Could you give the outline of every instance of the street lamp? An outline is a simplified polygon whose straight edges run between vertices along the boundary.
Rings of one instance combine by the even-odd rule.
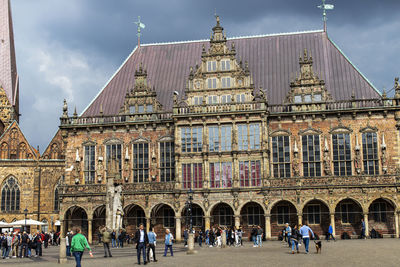
[[[26,221],[27,219],[28,210],[26,207],[24,210],[25,220],[24,231],[27,231]]]
[[[192,209],[193,197],[194,193],[191,188],[190,188],[188,192],[187,211],[187,216],[189,220],[189,232],[188,245],[188,249],[187,254],[195,254],[197,251],[194,250],[194,242],[193,223],[193,216]]]

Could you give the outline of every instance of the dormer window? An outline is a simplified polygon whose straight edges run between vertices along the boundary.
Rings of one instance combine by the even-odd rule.
[[[297,103],[301,103],[302,101],[302,96],[300,95],[296,95],[294,98],[294,102]]]
[[[138,108],[138,113],[143,113],[144,111],[144,106],[143,105],[139,105]]]
[[[153,112],[153,107],[150,103],[148,106],[147,104],[146,111],[149,113]]]
[[[221,70],[224,71],[230,70],[230,60],[222,60],[221,63]]]
[[[318,102],[322,101],[322,95],[320,94],[314,94],[314,101]]]
[[[217,67],[216,66],[216,61],[208,61],[207,64],[207,71],[216,71]]]
[[[132,104],[129,108],[129,110],[130,114],[134,114],[136,111],[136,107],[133,105]]]
[[[222,88],[230,88],[231,86],[231,78],[229,77],[223,77],[221,80],[221,81]]]
[[[207,80],[208,88],[211,89],[215,89],[217,86],[217,82],[216,78],[210,78]]]

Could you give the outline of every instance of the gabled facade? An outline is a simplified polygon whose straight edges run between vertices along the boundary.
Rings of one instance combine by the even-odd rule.
[[[66,161],[65,184],[61,186],[60,195],[62,199],[60,216],[64,223],[63,231],[79,224],[92,242],[99,226],[105,224],[106,213],[107,163],[112,158],[117,159],[122,179],[123,209],[123,226],[131,233],[140,222],[153,227],[160,233],[169,227],[181,239],[182,230],[188,223],[186,204],[189,189],[194,191],[193,220],[195,228],[208,229],[216,225],[242,227],[248,232],[253,225],[262,225],[268,238],[276,238],[285,223],[296,224],[307,221],[318,235],[324,235],[331,224],[337,236],[345,233],[355,236],[361,234],[361,219],[365,219],[367,230],[374,229],[385,235],[399,236],[398,176],[400,172],[399,164],[400,88],[396,79],[396,93],[393,99],[381,95],[340,51],[323,31],[228,39],[225,35],[219,17],[208,41],[146,45],[137,47],[80,117],[75,113],[71,118],[65,105],[60,127]]]

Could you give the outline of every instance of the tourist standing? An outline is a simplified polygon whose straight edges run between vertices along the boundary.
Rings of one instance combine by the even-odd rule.
[[[336,241],[334,236],[333,233],[333,228],[331,224],[330,223],[328,230],[328,232],[326,240],[329,241],[330,239],[331,236],[333,240]]]
[[[146,232],[144,229],[144,225],[141,223],[135,235],[135,241],[136,245],[137,253],[138,264],[140,265],[140,260],[141,254],[142,252],[143,257],[143,261],[145,265],[147,264],[146,257],[146,247],[149,242],[147,233]]]
[[[172,257],[173,255],[173,251],[172,247],[174,238],[173,237],[172,232],[171,234],[169,229],[166,229],[165,242],[165,246],[164,257],[166,257],[168,250],[169,248],[171,255]]]
[[[73,235],[73,232],[71,231],[69,231],[66,236],[66,256],[69,257],[71,256],[70,247],[71,249],[71,243]]]
[[[188,231],[186,227],[183,234],[184,240],[184,246],[187,247],[188,245]]]
[[[309,247],[310,233],[311,233],[313,238],[314,238],[314,234],[310,227],[306,224],[304,224],[300,229],[299,231],[302,238],[304,242],[306,254],[310,253],[309,252]]]
[[[36,253],[35,257],[42,256],[42,236],[39,231],[38,231],[36,235],[33,240],[34,244],[33,247],[35,247],[35,253]]]
[[[257,246],[262,247],[262,240],[263,230],[260,225],[258,225],[257,230]]]
[[[18,248],[19,240],[19,236],[16,231],[15,233],[14,231],[12,239],[12,257],[15,258],[18,256]]]
[[[365,228],[366,230],[365,226],[365,222],[363,218],[361,220],[361,237],[359,238],[364,239],[366,239]]]
[[[156,239],[156,235],[153,231],[153,228],[150,228],[150,230],[148,234],[147,233],[148,238],[148,242],[147,257],[148,262],[150,262],[150,250],[152,250],[153,260],[155,262],[157,262],[156,257],[155,249]]]
[[[111,234],[112,238],[112,248],[117,247],[116,240],[117,236],[116,238],[116,233],[115,228]]]
[[[71,248],[70,250],[73,255],[75,258],[76,263],[76,267],[81,267],[81,262],[83,254],[85,248],[89,250],[89,253],[91,257],[93,257],[91,249],[89,245],[85,236],[81,234],[81,230],[82,229],[78,228],[74,231],[76,231],[76,233],[73,237],[71,243]]]
[[[103,244],[104,250],[104,257],[112,257],[110,250],[109,243],[110,245],[111,239],[111,234],[105,226],[101,231],[102,235],[101,240]]]
[[[289,248],[291,245],[291,241],[290,241],[292,233],[292,230],[288,222],[287,224],[286,222],[285,227],[286,225],[285,231],[287,239],[288,244]]]
[[[126,238],[126,234],[124,230],[125,229],[120,229],[120,232],[118,236],[118,246],[121,248],[123,248],[124,242]]]
[[[20,253],[19,257],[21,258],[29,256],[28,255],[28,246],[29,238],[28,234],[24,231],[22,235],[21,234],[20,247]],[[22,254],[22,251],[24,251],[24,254]]]
[[[198,242],[200,247],[202,247],[203,233],[201,229],[200,228],[198,235]]]
[[[257,228],[255,227],[253,227],[251,233],[251,239],[253,242],[253,247],[257,247]]]

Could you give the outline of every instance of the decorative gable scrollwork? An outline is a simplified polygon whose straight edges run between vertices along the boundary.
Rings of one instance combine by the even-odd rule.
[[[313,70],[313,60],[311,54],[309,56],[307,49],[304,49],[303,56],[299,57],[300,72],[290,84],[290,90],[286,98],[286,103],[291,104],[297,104],[291,108],[298,110],[320,110],[325,109],[325,102],[333,100],[330,94],[325,87],[325,82],[316,75]]]
[[[156,113],[162,111],[162,106],[157,99],[157,94],[154,87],[151,87],[147,79],[147,71],[143,67],[142,63],[140,63],[139,69],[135,71],[135,79],[134,88],[128,90],[126,94],[124,103],[120,110],[120,114],[129,114],[141,116],[150,116],[151,119],[151,113]]]

